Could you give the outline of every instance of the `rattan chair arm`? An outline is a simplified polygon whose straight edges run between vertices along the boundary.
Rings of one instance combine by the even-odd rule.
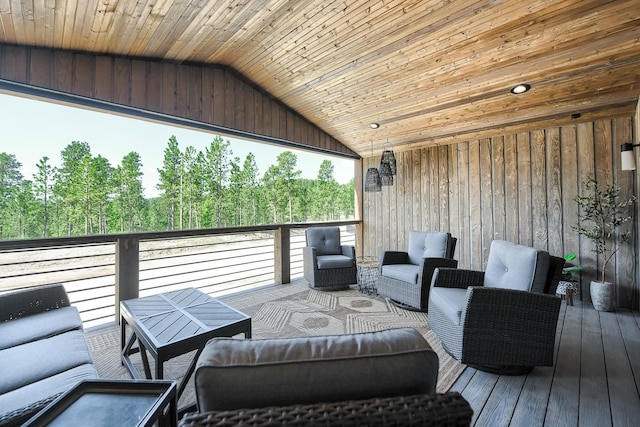
[[[386,251],[382,253],[381,258],[380,266],[386,265],[397,264],[408,264],[410,263],[407,252],[397,251]]]
[[[0,295],[0,321],[7,321],[30,315],[36,314],[70,305],[68,297],[62,284],[52,284],[13,291]]]
[[[53,401],[63,393],[59,393],[46,398],[19,409],[6,413],[0,415],[0,427],[9,427],[20,426]]]
[[[303,252],[303,261],[306,268],[311,268],[311,272],[317,270],[317,258],[316,251],[315,247],[306,246],[302,248]]]
[[[464,289],[473,286],[482,286],[484,282],[484,272],[480,271],[452,268],[437,268],[434,272],[431,285],[433,287],[438,287],[459,288]]]
[[[355,247],[351,245],[341,245],[342,255],[346,256],[353,259],[355,262]]]
[[[505,364],[529,366],[546,365],[552,364],[556,330],[561,301],[557,296],[516,290],[480,287],[468,288],[466,309],[462,314],[461,321],[463,325],[465,346],[465,353],[472,354],[480,360],[490,360],[496,365]]]
[[[186,414],[178,424],[182,427],[245,426],[257,427],[262,426],[373,426],[469,426],[473,412],[468,402],[457,391],[442,394],[420,395],[345,401],[342,402],[284,406],[241,410]]]

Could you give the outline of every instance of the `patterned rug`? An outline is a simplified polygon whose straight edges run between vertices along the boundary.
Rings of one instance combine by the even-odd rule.
[[[437,392],[446,392],[463,371],[465,367],[445,353],[438,339],[428,326],[426,314],[404,310],[393,305],[385,297],[364,295],[356,289],[328,292],[323,292],[310,289],[303,281],[291,284],[268,287],[234,296],[226,296],[219,299],[234,308],[252,316],[252,338],[273,338],[311,336],[373,331],[399,327],[411,327],[417,329],[427,340],[439,357],[440,362]],[[120,331],[118,327],[87,332],[86,337],[100,378],[130,378],[130,374],[119,361]],[[193,352],[173,359],[165,364],[165,378],[180,380],[195,353]],[[192,385],[188,385],[179,403],[180,407],[193,403],[195,399]],[[138,367],[139,372],[143,372],[141,358],[135,354],[132,358]]]

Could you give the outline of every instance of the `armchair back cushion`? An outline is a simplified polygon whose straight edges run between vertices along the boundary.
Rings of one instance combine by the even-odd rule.
[[[543,251],[539,251],[534,248],[499,240],[494,240],[491,245],[489,256],[484,278],[484,287],[540,292],[544,291],[549,267],[549,254]]]
[[[434,232],[410,231],[409,238],[408,257],[411,264],[420,265],[422,258],[447,258],[448,250],[451,238],[451,234],[444,232]]]
[[[316,255],[320,256],[327,255],[341,255],[342,251],[340,241],[340,231],[339,227],[312,227],[307,229],[306,233],[307,245],[316,249]]]
[[[350,334],[278,339],[251,339],[215,338],[209,341],[198,360],[195,372],[195,387],[199,412],[337,401],[406,395],[435,392],[438,373],[438,357],[421,334],[413,328],[399,328],[380,331]]]

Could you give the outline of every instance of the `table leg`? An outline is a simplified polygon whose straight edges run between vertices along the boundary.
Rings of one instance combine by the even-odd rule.
[[[145,377],[148,379],[152,379],[150,367],[147,355],[146,350],[142,342],[138,339],[138,344],[140,349],[140,353],[143,363],[143,365],[145,373]],[[157,379],[162,379],[162,376],[158,377],[155,378]],[[156,363],[156,366],[161,365],[158,363]],[[160,368],[160,372],[162,372],[162,368]]]

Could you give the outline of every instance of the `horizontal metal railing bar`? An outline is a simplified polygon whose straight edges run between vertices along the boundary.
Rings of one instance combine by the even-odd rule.
[[[60,246],[79,245],[85,244],[114,242],[120,239],[135,238],[142,240],[167,239],[194,236],[199,236],[225,234],[235,234],[260,231],[271,231],[283,228],[293,229],[300,228],[308,228],[313,226],[350,225],[355,225],[361,223],[361,220],[344,220],[342,221],[336,221],[305,223],[291,223],[251,226],[197,229],[167,231],[109,234],[101,235],[73,236],[50,238],[0,240],[0,251],[6,250]]]
[[[139,233],[104,236],[84,236],[79,240],[99,238],[104,241],[76,244],[77,237],[52,239],[44,246],[39,246],[45,239],[33,239],[23,242],[22,248],[10,247],[16,242],[0,241],[0,289],[7,290],[50,283],[63,283],[73,304],[79,308],[84,325],[91,326],[113,321],[118,309],[116,266],[117,262],[118,238],[161,235],[163,238],[140,239],[137,246],[138,260],[137,288],[140,296],[189,287],[195,287],[213,295],[225,295],[275,283],[277,275],[277,257],[287,255],[278,253],[279,238],[288,239],[288,262],[289,279],[299,280],[304,274],[302,248],[306,245],[305,228],[332,225],[340,226],[343,244],[355,244],[355,220],[314,223],[274,225],[254,227],[226,228],[206,230],[152,233]],[[277,234],[279,229],[283,231],[282,235]]]

